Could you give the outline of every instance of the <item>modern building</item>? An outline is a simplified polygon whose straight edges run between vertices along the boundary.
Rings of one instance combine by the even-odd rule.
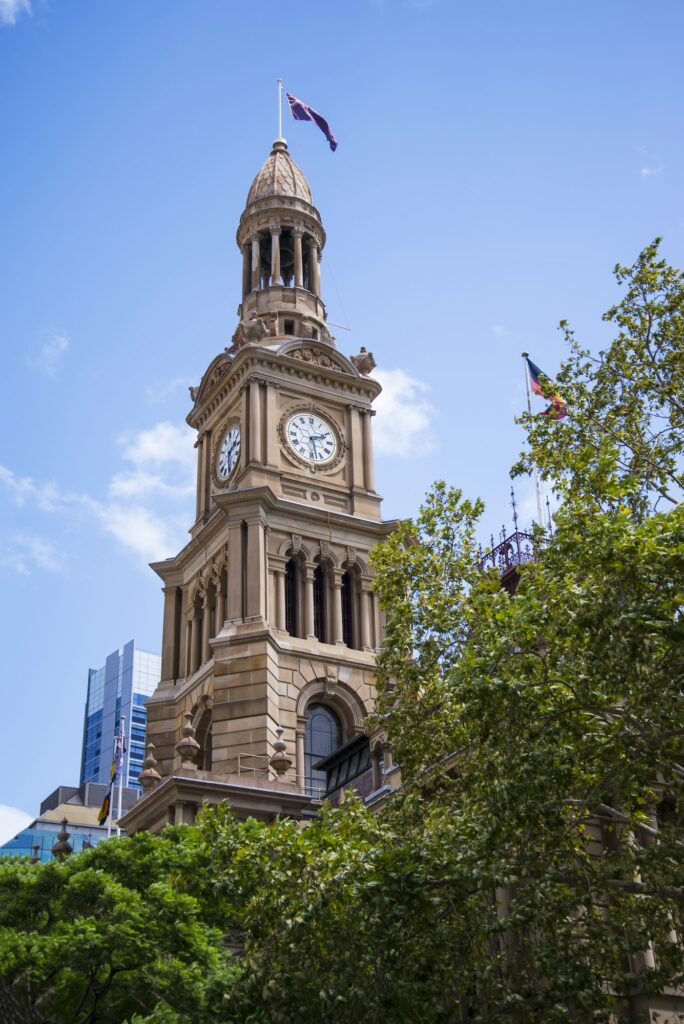
[[[290,156],[285,140],[279,139],[251,185],[237,231],[242,267],[240,318],[229,347],[215,356],[191,396],[193,406],[186,420],[197,436],[197,505],[189,542],[176,556],[152,566],[165,585],[161,681],[148,702],[148,752],[142,777],[147,793],[122,820],[127,832],[161,829],[167,821],[191,822],[202,802],[227,801],[237,815],[308,817],[325,789],[330,763],[322,760],[336,753],[347,778],[373,763],[375,784],[392,765],[389,752],[366,736],[364,723],[373,708],[376,652],[383,640],[383,620],[372,587],[371,548],[394,529],[394,522],[383,520],[374,480],[371,407],[381,388],[370,375],[376,363],[364,348],[351,357],[340,352],[329,329],[321,291],[320,256],[327,238],[307,180]]]
[[[108,786],[94,783],[83,783],[78,787],[60,786],[41,803],[39,816],[15,836],[0,846],[0,857],[24,856],[45,862],[53,859],[53,848],[58,841],[62,823],[66,820],[69,846],[74,853],[93,847],[107,836],[107,827],[99,825],[98,816]],[[129,810],[140,797],[140,786],[134,789],[129,787],[122,790],[122,807],[124,811]]]
[[[124,781],[126,786],[140,791],[138,780],[143,764],[147,713],[144,703],[154,691],[160,679],[161,657],[135,648],[135,641],[131,640],[120,649],[111,653],[101,668],[89,670],[87,698],[86,702],[80,780],[81,784],[93,782],[105,785],[109,783],[113,755],[114,739],[118,732],[121,717],[125,717],[126,747],[124,758]]]

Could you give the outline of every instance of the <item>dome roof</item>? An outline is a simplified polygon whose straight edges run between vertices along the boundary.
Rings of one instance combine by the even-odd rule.
[[[313,206],[311,191],[303,173],[291,157],[287,149],[287,145],[284,140],[275,140],[272,151],[253,181],[247,197],[247,205],[263,198],[274,196],[286,196],[300,198]]]

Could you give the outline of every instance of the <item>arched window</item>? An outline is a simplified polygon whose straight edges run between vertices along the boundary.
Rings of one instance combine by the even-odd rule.
[[[289,634],[296,637],[300,636],[299,592],[300,588],[300,569],[298,559],[290,558],[287,563],[285,577],[285,609],[286,629]]]
[[[347,570],[343,575],[342,584],[342,615],[343,637],[344,643],[351,648],[355,647],[354,639],[355,625],[354,605],[355,593],[355,580],[354,575],[351,570]]]
[[[200,749],[197,761],[197,766],[203,770],[210,771],[212,767],[212,727],[211,710],[206,710],[203,714],[196,728],[195,737],[200,746]]]
[[[342,732],[338,717],[330,708],[323,704],[313,703],[308,706],[304,748],[305,760],[305,783],[308,791],[313,791],[313,795],[322,795],[326,784],[326,772],[314,769],[313,765],[322,758],[327,756],[340,746],[342,741]]]
[[[314,634],[320,641],[325,643],[330,642],[329,634],[328,593],[328,575],[326,567],[320,564],[315,567],[313,584],[314,592]]]

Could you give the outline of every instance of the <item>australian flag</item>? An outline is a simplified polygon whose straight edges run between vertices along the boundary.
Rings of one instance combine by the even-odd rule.
[[[305,103],[293,95],[286,93],[287,99],[294,119],[302,121],[311,121],[315,123],[324,134],[329,143],[331,150],[334,151],[337,147],[338,143],[327,121],[322,115]]]

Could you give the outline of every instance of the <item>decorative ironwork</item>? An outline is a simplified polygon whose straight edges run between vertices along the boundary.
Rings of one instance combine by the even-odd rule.
[[[516,498],[513,487],[511,487],[511,497],[512,515],[514,530],[509,534],[503,525],[497,543],[491,534],[489,547],[484,550],[480,544],[479,551],[479,562],[482,568],[495,568],[503,575],[516,566],[534,561],[535,555],[535,541],[532,533],[519,530],[519,519]]]

